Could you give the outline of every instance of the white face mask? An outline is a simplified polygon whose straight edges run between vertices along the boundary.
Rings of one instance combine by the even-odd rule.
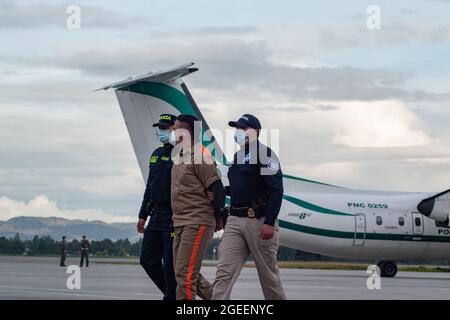
[[[242,129],[236,129],[235,135],[234,136],[234,140],[235,140],[237,144],[241,145],[245,144],[246,140],[246,135],[244,130]]]
[[[174,130],[170,132],[169,136],[169,140],[168,142],[173,145],[175,146],[177,142],[177,138]]]

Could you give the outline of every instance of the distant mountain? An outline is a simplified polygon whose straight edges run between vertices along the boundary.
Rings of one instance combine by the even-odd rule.
[[[80,239],[84,234],[91,240],[101,240],[107,238],[115,240],[128,238],[132,242],[137,241],[139,237],[134,223],[107,223],[99,221],[72,220],[56,217],[43,218],[41,217],[17,217],[4,221],[0,221],[0,237],[12,237],[19,232],[21,239],[30,239],[37,235],[50,235],[53,239],[58,240],[64,235],[70,240],[74,238]]]

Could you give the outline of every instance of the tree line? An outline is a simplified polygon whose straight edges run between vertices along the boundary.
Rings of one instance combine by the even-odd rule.
[[[57,241],[47,235],[41,236],[35,236],[30,240],[22,240],[19,234],[17,234],[12,238],[0,237],[0,254],[25,255],[60,255],[60,241]],[[114,241],[107,239],[90,241],[90,254],[94,256],[103,257],[139,257],[141,251],[142,237],[136,242],[132,242],[127,238]],[[313,254],[298,250],[288,248],[280,246],[278,259],[281,261],[304,260],[316,260],[321,258],[320,255]],[[218,252],[219,238],[213,238],[206,251],[205,256],[205,260],[216,260],[218,257]],[[80,255],[80,242],[77,238],[66,242],[69,255]]]
[[[22,240],[19,234],[17,234],[12,238],[0,237],[0,254],[29,255],[60,255],[60,241],[57,241],[47,235],[41,236],[34,236],[32,240]],[[132,243],[131,243],[128,238],[114,241],[107,239],[90,241],[90,253],[95,256],[114,256],[118,257],[139,256],[142,240]],[[80,254],[81,243],[78,239],[74,239],[71,241],[66,241],[66,245],[69,255],[76,255]]]

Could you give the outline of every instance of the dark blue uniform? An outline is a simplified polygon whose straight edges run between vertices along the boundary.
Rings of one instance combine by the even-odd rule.
[[[241,208],[243,213],[247,215],[247,208],[253,208],[257,217],[265,217],[264,223],[273,226],[277,218],[282,202],[283,190],[282,173],[277,156],[270,148],[257,141],[245,146],[234,155],[233,163],[228,170],[228,175],[230,186],[230,192],[231,208],[237,208],[236,212]]]
[[[148,275],[152,280],[164,294],[164,300],[175,300],[176,281],[173,266],[172,246],[173,242],[172,212],[170,204],[170,195],[171,173],[172,166],[171,153],[173,146],[170,144],[165,144],[154,151],[149,160],[149,174],[144,196],[139,215],[139,219],[146,219],[150,214],[150,220],[144,232],[140,262]]]
[[[277,254],[279,246],[279,234],[276,220],[282,203],[283,189],[282,174],[278,158],[272,150],[255,139],[262,127],[258,119],[250,114],[245,114],[236,121],[229,121],[229,126],[237,128],[234,138],[241,148],[234,156],[233,162],[228,171],[231,203],[228,220],[219,247],[219,257],[212,299],[230,299],[233,287],[248,257],[252,256],[256,267],[265,299],[270,300],[285,300],[286,297],[281,281],[277,264]],[[263,225],[271,225],[273,229],[269,227]]]

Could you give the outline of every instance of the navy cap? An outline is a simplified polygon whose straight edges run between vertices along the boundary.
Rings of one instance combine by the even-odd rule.
[[[240,117],[237,121],[231,121],[227,124],[232,127],[241,127],[245,128],[249,127],[255,129],[262,129],[261,124],[259,120],[254,116],[250,114],[244,114],[244,115]]]
[[[151,126],[155,127],[159,127],[157,126],[166,127],[172,126],[174,125],[176,120],[176,116],[169,114],[161,114],[159,117],[159,121]]]

